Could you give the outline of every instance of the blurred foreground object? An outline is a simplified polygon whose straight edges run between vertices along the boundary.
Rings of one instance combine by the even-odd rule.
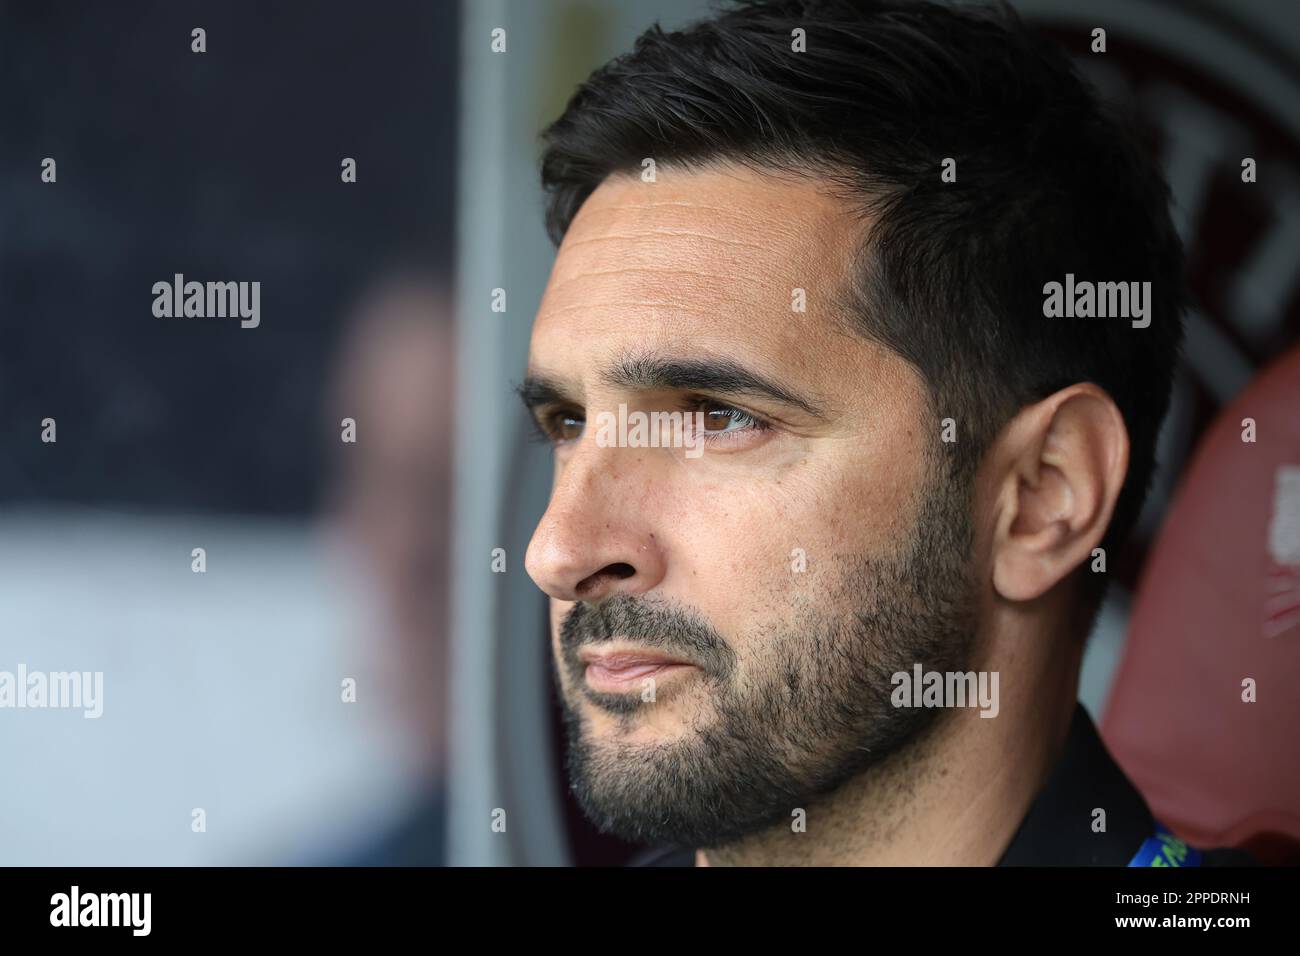
[[[1294,349],[1254,381],[1218,418],[1205,435],[1183,480],[1148,563],[1134,603],[1129,637],[1103,723],[1105,741],[1154,810],[1178,835],[1193,843],[1247,847],[1268,864],[1300,864],[1300,769],[1295,736],[1300,720],[1300,427],[1300,349]]]

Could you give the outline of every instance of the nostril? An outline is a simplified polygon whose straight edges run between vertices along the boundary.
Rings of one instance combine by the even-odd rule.
[[[620,562],[608,565],[597,572],[582,580],[575,589],[580,598],[590,594],[611,580],[624,580],[633,576],[637,573],[635,568],[629,564]]]

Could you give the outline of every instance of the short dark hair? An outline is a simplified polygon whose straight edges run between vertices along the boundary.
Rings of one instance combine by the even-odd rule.
[[[864,234],[854,288],[847,292],[859,330],[907,359],[925,378],[935,412],[959,423],[959,440],[947,447],[951,473],[969,481],[989,444],[1018,409],[1075,382],[1092,381],[1112,395],[1125,420],[1131,445],[1129,472],[1102,546],[1120,546],[1137,518],[1154,470],[1156,442],[1182,340],[1182,313],[1187,301],[1181,244],[1169,218],[1169,189],[1134,126],[1107,110],[1061,49],[1028,28],[1006,4],[956,8],[908,0],[741,0],[712,18],[671,33],[656,25],[639,36],[632,51],[595,70],[543,136],[542,182],[547,195],[546,228],[557,245],[586,197],[610,174],[639,170],[643,158],[693,168],[730,161],[773,172],[801,172],[828,180],[876,220]],[[1151,281],[1150,326],[1138,329],[1122,319],[1045,318],[1044,283],[1064,280],[1069,272],[1079,281]],[[943,159],[956,160],[956,182],[941,181]],[[792,50],[794,29],[805,30],[805,52]],[[1104,587],[1091,586],[1094,607]]]

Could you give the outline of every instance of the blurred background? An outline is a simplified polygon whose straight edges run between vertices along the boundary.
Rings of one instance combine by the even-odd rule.
[[[622,862],[632,849],[592,833],[566,798],[541,594],[523,571],[524,548],[549,494],[549,453],[532,442],[512,387],[522,377],[530,326],[554,254],[542,227],[537,135],[584,77],[657,20],[667,29],[708,13],[698,0],[381,0],[365,3],[0,2],[0,670],[103,672],[103,716],[89,721],[77,710],[0,710],[0,864],[590,864]],[[1179,833],[1246,843],[1266,832],[1300,837],[1295,724],[1240,732],[1200,710],[1199,739],[1267,765],[1239,782],[1268,799],[1246,808],[1235,791],[1203,807],[1178,804],[1182,782],[1159,757],[1193,747],[1166,722],[1194,705],[1152,691],[1151,669],[1235,655],[1288,680],[1275,685],[1295,715],[1298,630],[1275,612],[1263,638],[1253,589],[1200,595],[1226,615],[1209,626],[1188,571],[1159,557],[1196,549],[1178,530],[1215,527],[1228,574],[1271,575],[1284,599],[1300,558],[1287,548],[1300,497],[1300,417],[1294,358],[1300,331],[1300,12],[1291,0],[1018,0],[1020,13],[1062,42],[1111,101],[1143,118],[1171,181],[1198,302],[1162,446],[1163,467],[1134,543],[1109,566],[1116,582],[1090,644],[1080,695],[1134,779]],[[155,318],[151,286],[179,272],[188,280],[261,282],[261,321]],[[1243,467],[1215,436],[1255,388],[1286,438]],[[1241,157],[1256,158],[1259,181],[1241,201]],[[1234,767],[1199,758],[1199,773],[1221,778]],[[1107,29],[1107,53],[1089,52],[1096,26]],[[56,181],[42,182],[44,158],[57,160]],[[355,183],[341,178],[345,159],[356,160]]]

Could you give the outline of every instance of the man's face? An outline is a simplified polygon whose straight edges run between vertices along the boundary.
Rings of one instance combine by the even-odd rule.
[[[660,169],[657,182],[611,177],[587,199],[565,237],[535,321],[525,398],[556,444],[552,498],[528,548],[526,569],[551,598],[552,650],[570,736],[570,771],[579,800],[597,824],[628,839],[714,847],[788,817],[806,799],[836,787],[914,739],[928,711],[894,710],[889,675],[921,662],[927,669],[962,670],[972,630],[967,507],[933,465],[939,429],[918,374],[898,356],[853,333],[840,303],[865,223],[813,181],[780,180],[736,167],[690,172]],[[631,447],[595,427],[602,412],[631,412],[702,412],[702,454],[680,447]]]

